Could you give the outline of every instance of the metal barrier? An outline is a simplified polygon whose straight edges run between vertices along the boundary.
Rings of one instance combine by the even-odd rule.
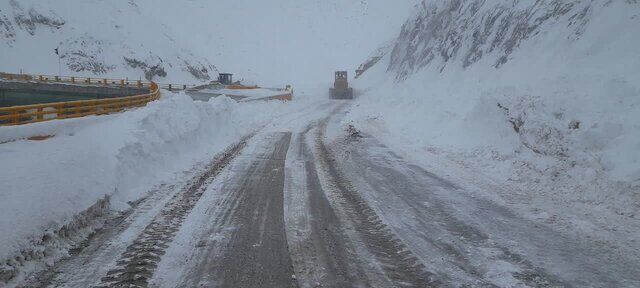
[[[103,99],[60,102],[6,107],[0,107],[0,126],[25,124],[50,120],[81,117],[89,115],[99,115],[119,112],[129,108],[145,106],[147,103],[158,99],[160,95],[159,89],[166,89],[170,91],[177,91],[195,88],[202,86],[179,84],[158,84],[151,81],[119,79],[61,76],[0,73],[0,80],[35,82],[54,83],[67,83],[77,85],[108,85],[114,87],[128,87],[149,88],[151,93],[140,95]],[[272,96],[264,99],[276,99],[286,101],[291,100],[293,92],[291,86],[288,85],[283,94]],[[258,87],[242,87],[236,89],[254,89]]]
[[[123,86],[132,86],[140,88],[149,87],[153,81],[138,80],[120,79],[101,78],[81,77],[63,76],[41,75],[17,74],[6,73],[0,72],[0,79],[14,81],[34,81],[41,82],[64,83],[83,85],[100,85]],[[169,83],[162,84],[156,83],[160,89],[164,89],[172,91],[180,91],[195,87],[197,85],[192,85]]]
[[[17,125],[59,119],[76,118],[91,115],[100,115],[123,111],[123,110],[136,107],[141,107],[152,101],[159,99],[160,95],[159,86],[153,82],[144,83],[138,82],[139,87],[149,87],[151,93],[140,95],[103,99],[60,102],[18,106],[0,108],[0,125]],[[88,78],[84,80],[91,84],[91,80]],[[70,77],[69,81],[75,81],[74,77]],[[2,77],[7,75],[3,73]],[[8,80],[12,79],[2,78]]]

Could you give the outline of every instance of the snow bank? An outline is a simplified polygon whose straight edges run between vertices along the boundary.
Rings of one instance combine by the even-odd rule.
[[[454,161],[475,169],[502,183],[509,183],[523,191],[530,204],[561,214],[568,211],[606,226],[615,222],[621,225],[638,217],[640,205],[640,71],[640,38],[635,36],[640,25],[640,5],[624,1],[598,2],[574,2],[571,11],[552,3],[542,4],[534,10],[524,9],[528,2],[494,11],[486,7],[500,2],[478,4],[455,1],[429,1],[430,10],[435,5],[442,14],[433,13],[441,25],[425,32],[429,26],[417,16],[407,22],[394,51],[353,83],[357,89],[364,92],[352,109],[345,123],[355,123],[359,128],[376,134],[395,147],[428,153],[444,154]],[[480,34],[485,33],[489,40],[499,36],[501,30],[492,30],[485,15],[492,15],[506,36],[521,35],[516,30],[524,25],[523,21],[533,21],[537,26],[511,50],[484,49]],[[548,5],[553,15],[540,21],[535,16],[498,19],[518,8],[528,11],[543,11]],[[445,3],[462,6],[452,10],[440,10]],[[469,63],[467,55],[481,55]],[[464,14],[470,8],[474,13]]]
[[[53,121],[13,127],[0,127],[0,142],[37,135],[56,135],[44,141],[19,140],[0,144],[0,162],[2,166],[0,196],[0,262],[13,257],[21,251],[26,251],[41,240],[46,231],[55,231],[104,197],[109,196],[112,209],[124,209],[128,207],[127,203],[143,196],[151,187],[178,175],[200,161],[206,161],[245,135],[266,124],[278,113],[286,113],[286,108],[297,104],[274,102],[238,103],[225,97],[214,98],[207,102],[198,102],[183,94],[175,94],[163,91],[162,99],[151,103],[146,107],[120,114]]]
[[[263,88],[257,88],[255,89],[207,89],[199,90],[198,92],[211,94],[218,95],[225,95],[246,97],[248,99],[259,99],[282,94],[286,91],[282,90],[278,90]]]

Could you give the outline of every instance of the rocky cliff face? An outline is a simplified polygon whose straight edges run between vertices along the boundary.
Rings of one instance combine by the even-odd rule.
[[[472,0],[429,0],[421,3],[418,7],[419,12],[405,23],[391,54],[388,70],[394,71],[398,80],[404,79],[409,75],[427,66],[441,71],[456,61],[466,68],[490,55],[493,67],[499,67],[509,61],[512,54],[525,41],[534,35],[545,33],[549,27],[566,27],[570,32],[567,37],[574,40],[580,38],[595,8],[607,6],[616,1],[624,1],[630,4],[637,3],[637,0],[589,1],[577,0],[524,0],[502,1]]]
[[[9,46],[15,41],[16,29],[24,31],[31,35],[35,35],[37,29],[44,29],[49,28],[55,30],[60,29],[66,22],[54,13],[48,16],[42,14],[34,8],[26,9],[18,2],[15,0],[9,0],[4,6],[0,6],[0,34],[2,34],[6,44]]]

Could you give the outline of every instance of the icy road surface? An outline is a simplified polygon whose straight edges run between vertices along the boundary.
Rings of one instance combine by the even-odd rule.
[[[128,213],[108,222],[106,226],[70,257],[31,279],[26,287],[461,287],[640,287],[640,263],[601,243],[587,239],[578,239],[521,217],[507,207],[477,196],[453,183],[403,159],[373,137],[354,131],[346,132],[337,124],[349,102],[328,101],[318,106],[282,117],[276,123],[242,139],[221,154],[185,174],[184,181],[163,185],[136,204]]]

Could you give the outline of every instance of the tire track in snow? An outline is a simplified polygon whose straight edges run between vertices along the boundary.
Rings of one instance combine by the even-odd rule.
[[[363,266],[348,239],[341,224],[339,219],[325,195],[317,172],[315,160],[311,151],[306,142],[306,137],[310,129],[317,124],[313,124],[297,135],[292,141],[291,149],[286,166],[287,184],[285,191],[285,222],[290,254],[292,258],[297,279],[301,287],[372,287],[366,275],[362,270]]]
[[[387,278],[395,285],[402,287],[433,287],[443,285],[435,279],[434,274],[427,272],[425,266],[413,254],[403,242],[395,236],[391,230],[382,221],[376,213],[366,202],[350,182],[339,170],[334,163],[334,157],[324,143],[324,135],[329,117],[319,125],[316,140],[316,147],[318,151],[318,162],[327,175],[328,179],[340,201],[340,205],[346,212],[356,231],[360,236],[367,249],[379,263]]]
[[[99,282],[99,279],[95,280],[95,275],[100,275],[106,272],[106,268],[115,263],[120,252],[119,237],[128,230],[136,230],[138,225],[150,213],[155,214],[153,210],[166,201],[166,197],[174,193],[176,185],[183,185],[174,183],[170,184],[164,183],[153,189],[144,197],[131,203],[131,208],[121,214],[117,214],[105,221],[102,228],[96,231],[80,245],[69,251],[69,258],[56,263],[53,267],[33,275],[23,284],[18,287],[87,287]]]
[[[161,211],[125,251],[117,262],[117,266],[107,272],[106,276],[102,278],[99,287],[147,287],[150,280],[160,260],[188,214],[198,201],[207,187],[213,180],[242,150],[246,145],[247,140],[253,136],[249,135],[217,157],[211,162],[205,172],[196,177],[193,182],[170,200]]]
[[[268,132],[256,137],[248,146],[247,150],[228,167],[230,177],[218,186],[212,183],[211,192],[204,195],[218,194],[215,200],[202,201],[191,216],[196,217],[188,222],[200,222],[197,234],[192,247],[190,243],[179,257],[189,259],[184,272],[178,271],[181,275],[169,281],[174,285],[167,285],[163,279],[154,279],[154,284],[159,283],[168,287],[298,287],[290,256],[286,237],[283,208],[284,202],[284,168],[292,132]],[[198,209],[212,209],[206,217],[197,214]],[[170,261],[171,257],[169,253],[163,260]],[[162,272],[172,268],[163,265]],[[172,245],[182,246],[177,239]]]
[[[484,231],[472,221],[460,219],[451,203],[460,188],[448,181],[417,166],[408,163],[366,133],[356,144],[350,141],[344,145],[350,156],[345,168],[354,174],[348,176],[358,178],[366,185],[355,184],[359,187],[369,187],[368,194],[381,195],[373,201],[392,208],[382,208],[382,216],[390,219],[402,210],[406,218],[400,223],[396,220],[390,220],[390,224],[417,256],[430,265],[431,271],[437,271],[441,281],[450,285],[479,285],[483,287],[500,287],[504,285],[493,274],[500,270],[493,265],[503,265],[505,270],[517,267],[517,271],[509,271],[507,275],[527,287],[573,287],[569,283],[563,282],[556,276],[534,265],[523,256],[493,241],[490,233]],[[504,208],[481,199],[473,198],[473,203],[489,214],[486,219],[502,219],[502,221],[514,221],[517,217]],[[479,265],[478,261],[488,256],[474,250],[493,251],[491,258],[484,259],[488,264]],[[444,200],[437,197],[438,191],[445,191],[451,199]],[[513,227],[527,227],[527,221]],[[460,206],[469,211],[475,211],[472,207]],[[536,229],[525,230],[546,233]]]

